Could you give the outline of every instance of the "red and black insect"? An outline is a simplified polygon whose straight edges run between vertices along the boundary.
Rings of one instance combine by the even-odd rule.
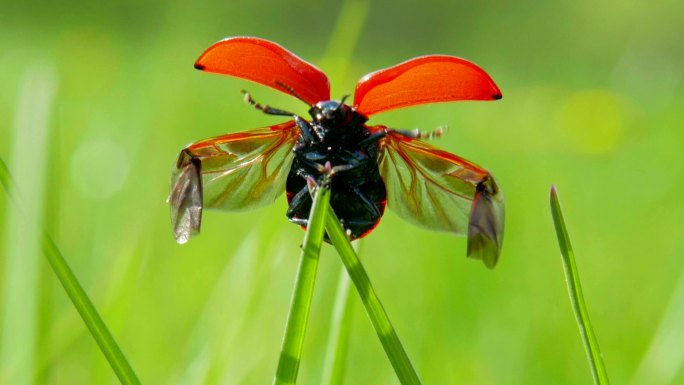
[[[504,209],[503,196],[490,173],[471,162],[422,142],[418,131],[399,130],[380,125],[367,125],[368,118],[377,113],[418,104],[464,100],[494,100],[502,98],[499,89],[487,73],[473,63],[451,56],[435,55],[415,58],[395,66],[365,75],[357,85],[352,105],[330,99],[329,81],[324,73],[275,43],[252,37],[233,37],[216,43],[200,56],[195,65],[197,69],[247,79],[273,88],[296,97],[309,105],[310,121],[293,113],[259,104],[245,92],[245,100],[266,114],[289,116],[292,120],[273,126],[206,139],[192,144],[181,151],[174,170],[169,200],[175,236],[179,243],[184,243],[200,229],[202,208],[239,210],[271,203],[285,190],[289,204],[287,215],[291,222],[306,227],[312,202],[310,185],[321,182],[324,173],[330,174],[331,206],[352,238],[364,237],[379,223],[386,205],[405,219],[427,228],[468,235],[468,256],[482,260],[490,268],[498,261],[503,237]]]

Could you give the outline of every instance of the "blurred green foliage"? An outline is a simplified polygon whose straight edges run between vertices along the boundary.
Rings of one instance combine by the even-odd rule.
[[[262,384],[270,382],[275,371],[303,231],[286,222],[284,197],[269,208],[237,213],[206,212],[201,236],[182,247],[173,242],[165,200],[171,167],[179,150],[193,140],[280,122],[243,104],[238,90],[248,88],[257,100],[304,114],[307,107],[283,94],[244,81],[194,71],[191,64],[210,44],[226,36],[253,35],[276,41],[329,73],[335,96],[350,92],[362,74],[431,52],[455,55],[472,60],[488,71],[503,91],[504,99],[491,103],[455,103],[424,106],[379,115],[371,121],[397,127],[430,129],[447,123],[451,131],[435,144],[486,167],[496,175],[507,199],[507,226],[501,262],[493,272],[465,258],[465,239],[418,229],[388,212],[377,230],[362,243],[362,259],[408,352],[426,384],[584,384],[591,380],[567,296],[547,201],[548,188],[553,182],[563,191],[565,215],[574,244],[589,309],[613,383],[683,384],[684,218],[684,112],[684,5],[679,1],[448,2],[443,0],[379,2],[320,1],[280,2],[53,2],[2,2],[0,14],[0,154],[13,170],[33,170],[46,187],[39,193],[45,223],[145,384]],[[0,329],[14,313],[11,297],[37,309],[19,320],[36,335],[28,340],[34,348],[28,363],[12,361],[15,334],[5,329],[0,335],[0,383],[17,384],[17,367],[29,371],[26,384],[115,384],[116,379],[41,255],[38,275],[30,275],[32,291],[19,292],[8,284],[9,262],[31,257],[13,255],[9,201],[0,193]],[[329,245],[323,252],[300,374],[300,384],[319,384],[337,277],[342,264]],[[345,382],[352,384],[388,384],[397,381],[365,314],[356,309]],[[21,119],[36,110],[44,115],[48,148],[16,147]],[[12,164],[30,151],[46,151],[47,164]],[[337,22],[343,8],[360,15]],[[31,99],[43,86],[52,97]],[[363,22],[357,39],[353,23]]]

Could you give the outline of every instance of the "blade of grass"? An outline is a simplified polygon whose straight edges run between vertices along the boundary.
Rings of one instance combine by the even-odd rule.
[[[43,232],[41,244],[44,253],[50,265],[87,327],[122,384],[129,385],[139,385],[140,381],[130,365],[102,319],[58,248],[55,243],[46,232]],[[17,207],[21,210],[21,205],[14,193],[15,188],[9,171],[3,159],[0,157],[0,182]]]
[[[350,294],[351,290],[351,281],[346,271],[341,268],[339,278],[334,310],[331,321],[328,343],[321,384],[338,385],[342,384],[351,328],[351,323],[353,316],[351,298]]]
[[[395,330],[371,283],[367,273],[348,239],[333,210],[329,207],[326,222],[326,229],[334,246],[337,250],[347,271],[359,294],[369,317],[387,355],[401,383],[405,385],[422,384],[406,352],[403,347]]]
[[[30,65],[23,73],[18,94],[14,119],[10,158],[18,173],[16,182],[21,188],[23,198],[27,204],[22,211],[10,206],[5,219],[12,225],[5,227],[6,242],[3,246],[6,257],[2,292],[4,298],[0,329],[2,334],[0,338],[0,370],[5,382],[17,385],[28,385],[38,382],[37,357],[41,356],[40,310],[39,301],[41,296],[40,263],[40,231],[45,215],[45,188],[48,175],[48,147],[51,128],[50,119],[56,93],[57,77],[53,67],[48,63]]]
[[[557,192],[555,186],[552,185],[550,195],[551,207],[551,211],[562,257],[563,266],[566,278],[571,303],[585,348],[592,374],[595,384],[608,385],[609,381],[596,336],[589,318],[588,312],[583,295],[580,282],[579,273],[575,261],[574,254],[563,217]]]
[[[369,1],[365,0],[345,0],[342,4],[329,41],[326,50],[319,63],[321,68],[329,75],[332,86],[335,87],[342,85],[347,75],[349,66],[353,62],[352,56],[361,37],[361,33],[366,22],[370,7]]]
[[[315,190],[307,228],[305,235],[289,313],[278,366],[274,382],[277,385],[295,384],[300,363],[302,349],[307,322],[311,304],[320,251],[325,231],[325,219],[327,215],[330,197],[330,191],[327,184],[323,184]]]
[[[368,0],[344,0],[342,4],[324,54],[319,63],[321,67],[325,69],[333,86],[344,84],[354,52],[360,40],[362,30],[366,23],[370,7]],[[340,271],[337,292],[329,332],[329,336],[322,377],[322,384],[341,384],[343,379],[352,319],[351,302],[351,283],[345,270],[339,265]],[[358,249],[358,240],[354,245]]]
[[[670,297],[669,301],[650,342],[636,370],[628,384],[635,385],[645,384],[654,385],[663,385],[679,383],[684,376],[682,372],[684,365],[684,344],[680,343],[684,340],[684,306],[684,270],[679,275],[678,281]],[[679,247],[675,247],[674,250],[681,250],[684,239],[679,238]]]

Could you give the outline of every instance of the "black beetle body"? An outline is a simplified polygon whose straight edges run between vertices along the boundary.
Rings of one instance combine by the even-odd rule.
[[[289,206],[287,217],[294,223],[306,227],[312,203],[308,180],[317,183],[322,183],[325,163],[330,163],[333,173],[330,178],[331,197],[330,203],[345,229],[349,232],[352,239],[361,237],[372,230],[379,222],[386,205],[386,188],[378,170],[379,142],[383,135],[373,134],[365,125],[366,117],[342,102],[332,101],[319,102],[310,109],[311,123],[296,117],[300,132],[294,150],[294,158],[286,184],[286,189]]]

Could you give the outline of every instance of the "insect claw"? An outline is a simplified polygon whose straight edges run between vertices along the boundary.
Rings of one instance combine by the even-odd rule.
[[[323,173],[321,174],[326,174],[328,171],[328,169],[324,166],[318,163],[316,163],[314,164],[318,172]],[[328,163],[329,165],[329,162]]]
[[[306,179],[307,186],[310,193],[313,194],[313,193],[316,189],[318,186],[317,182],[316,181],[313,177],[309,176],[307,176]]]
[[[437,127],[432,131],[427,132],[423,133],[418,132],[419,138],[429,140],[443,136],[446,131],[448,130],[448,126],[446,125],[442,125],[444,126],[439,126]]]
[[[351,169],[355,167],[351,165],[340,165],[338,166],[333,167],[330,173],[331,175],[344,171],[350,170]]]
[[[436,137],[440,137],[444,135],[448,130],[448,125],[442,125],[444,126],[439,126],[435,128],[435,130],[431,133],[431,137],[429,138]]]

